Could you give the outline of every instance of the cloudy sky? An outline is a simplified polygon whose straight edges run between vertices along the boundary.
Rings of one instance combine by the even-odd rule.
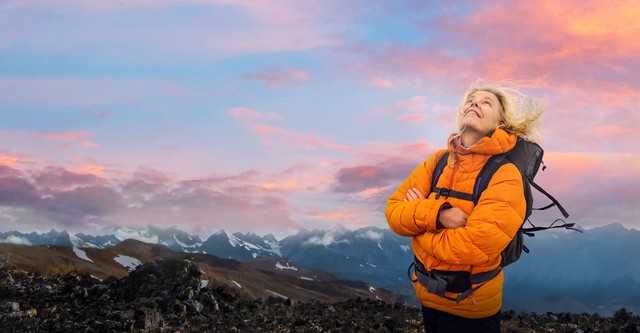
[[[514,82],[529,95],[546,100],[547,108],[543,130],[546,169],[537,178],[572,214],[569,220],[587,228],[618,222],[629,228],[640,228],[640,151],[638,130],[640,121],[640,5],[635,1],[407,1],[331,0],[305,1],[199,0],[169,1],[1,0],[0,5],[0,230],[47,231],[51,229],[92,232],[114,225],[177,227],[206,237],[218,229],[285,235],[304,228],[387,226],[383,212],[386,199],[415,166],[445,144],[459,99],[475,80]]]

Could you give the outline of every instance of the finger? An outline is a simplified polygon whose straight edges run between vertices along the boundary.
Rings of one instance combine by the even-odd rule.
[[[421,199],[425,197],[424,196],[420,190],[416,188],[412,188],[412,190],[414,193],[416,197]]]

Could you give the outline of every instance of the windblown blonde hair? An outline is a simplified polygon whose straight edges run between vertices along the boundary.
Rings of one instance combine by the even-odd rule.
[[[501,118],[499,128],[530,141],[540,141],[541,137],[538,131],[542,124],[542,116],[545,110],[544,102],[523,93],[514,87],[509,85],[501,85],[497,83],[485,83],[481,81],[476,81],[465,94],[458,108],[454,131],[458,134],[461,130],[460,126],[463,116],[461,111],[470,96],[477,91],[485,91],[493,93],[499,101],[502,107]]]

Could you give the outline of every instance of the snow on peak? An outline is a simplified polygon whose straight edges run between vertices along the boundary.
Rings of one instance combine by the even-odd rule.
[[[282,256],[281,247],[277,241],[269,239],[265,239],[265,243],[270,246],[271,250],[269,250],[273,253],[277,254],[278,256]]]
[[[69,240],[75,248],[81,245],[80,243],[82,242],[78,237],[72,234],[69,234]]]
[[[228,235],[229,243],[230,243],[232,247],[236,247],[241,246],[241,240],[234,235],[232,234],[230,235]]]
[[[115,231],[114,235],[118,240],[123,241],[127,239],[132,239],[144,242],[146,243],[157,244],[159,243],[159,239],[157,235],[153,235],[149,233],[145,228],[141,230],[128,227],[121,227]]]
[[[81,247],[102,248],[96,244],[90,243],[78,237],[74,234],[68,234],[69,241],[71,242],[72,246],[77,247]]]
[[[190,245],[186,244],[182,242],[177,238],[175,234],[174,233],[173,238],[179,246],[180,246],[184,249],[189,248],[195,248],[201,245],[201,243],[197,243]],[[189,238],[188,236],[189,240],[193,240],[190,236]]]

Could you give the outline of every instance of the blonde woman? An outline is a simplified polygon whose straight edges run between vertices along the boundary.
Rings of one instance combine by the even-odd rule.
[[[502,305],[503,272],[500,268],[501,253],[517,232],[526,214],[522,175],[512,163],[503,164],[495,173],[477,203],[431,192],[431,182],[435,166],[442,156],[449,152],[446,166],[438,179],[437,187],[464,193],[472,193],[476,177],[490,156],[507,152],[515,146],[518,137],[533,140],[544,110],[536,101],[514,89],[494,84],[477,83],[466,93],[456,113],[455,133],[449,136],[446,149],[438,151],[415,169],[388,200],[385,212],[390,228],[399,235],[413,237],[412,246],[416,260],[416,267],[428,277],[420,280],[414,275],[416,293],[421,305],[426,332],[500,332],[500,312]],[[446,288],[438,291],[438,281],[447,281]]]

